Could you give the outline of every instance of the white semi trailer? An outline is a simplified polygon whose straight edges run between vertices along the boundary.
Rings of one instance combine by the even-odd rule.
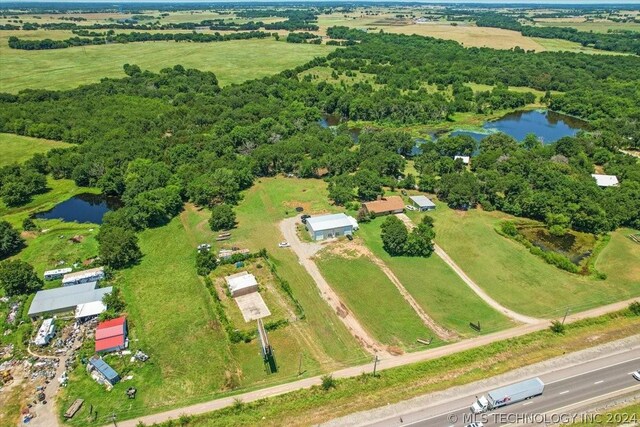
[[[538,378],[534,378],[507,386],[488,392],[486,396],[483,396],[477,399],[470,408],[472,412],[476,414],[481,413],[522,401],[542,394],[544,390],[544,383]]]

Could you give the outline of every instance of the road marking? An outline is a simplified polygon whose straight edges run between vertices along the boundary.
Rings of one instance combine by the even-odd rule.
[[[604,380],[602,380],[594,382],[594,385],[600,384],[604,382]]]
[[[561,395],[568,393],[569,393],[569,390],[565,390],[565,391],[558,393]]]
[[[525,406],[535,403],[533,402],[529,401],[531,402],[527,402],[523,403],[522,407],[523,406]]]
[[[615,366],[635,361],[640,360],[640,357],[635,357],[637,358],[627,360],[617,363],[597,368],[584,372],[579,373],[571,376],[562,378],[554,381],[546,382],[545,381],[545,385],[553,384],[559,382],[564,381],[587,374],[614,367]],[[553,371],[542,375],[543,376],[550,374],[556,374],[561,371],[569,368],[565,368],[557,371]],[[602,359],[606,359],[606,357],[601,359],[597,359],[593,361],[586,362],[583,364],[588,364],[588,363],[601,361]],[[628,352],[633,352],[637,350],[634,349]],[[574,368],[577,366],[574,366],[570,368]],[[626,352],[620,354],[626,354]]]

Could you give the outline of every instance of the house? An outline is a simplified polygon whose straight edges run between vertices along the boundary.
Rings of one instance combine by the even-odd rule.
[[[254,275],[245,271],[224,277],[227,283],[232,297],[240,296],[255,292],[258,292],[258,284]]]
[[[38,291],[33,299],[29,309],[28,314],[31,318],[35,318],[45,313],[51,313],[70,312],[75,310],[79,305],[102,300],[104,296],[112,291],[112,287],[97,288],[97,282],[91,282],[78,285]]]
[[[591,174],[591,176],[595,179],[598,186],[601,187],[609,187],[618,186],[619,184],[619,180],[618,182],[617,176],[613,175],[595,174]]]
[[[43,322],[36,335],[36,337],[33,343],[39,346],[44,346],[48,344],[55,334],[55,326],[53,318],[46,318]]]
[[[70,273],[72,272],[72,268],[61,268],[63,269],[59,269],[49,270],[44,272],[44,279],[47,280],[53,280],[61,278],[66,274]]]
[[[95,357],[90,359],[87,365],[87,371],[91,373],[94,378],[100,383],[110,386],[114,385],[121,380],[117,372],[112,368],[103,360],[97,357]]]
[[[378,216],[390,214],[401,213],[404,211],[404,202],[402,198],[398,196],[390,196],[386,198],[380,198],[377,200],[363,203],[362,206],[368,214]]]
[[[470,161],[470,156],[465,156],[457,155],[455,156],[454,157],[454,161],[458,159],[461,159],[463,164],[468,165],[469,165]]]
[[[419,195],[415,196],[410,196],[411,202],[412,200],[413,205],[417,207],[419,211],[425,211],[434,210],[436,207],[435,203],[433,203],[430,199],[423,195]]]
[[[62,286],[69,286],[76,285],[89,282],[96,282],[100,280],[104,279],[105,275],[104,271],[104,267],[98,267],[96,268],[65,274],[62,281]]]
[[[357,222],[354,218],[342,213],[335,214],[321,215],[307,218],[305,226],[312,239],[316,241],[348,235],[352,235],[354,230],[357,230]]]
[[[81,323],[97,316],[104,312],[107,308],[105,304],[101,301],[93,301],[77,305],[74,316],[77,321]]]
[[[128,346],[127,332],[128,334],[126,317],[122,316],[117,318],[105,321],[98,324],[95,335],[95,352],[102,353],[125,350]]]

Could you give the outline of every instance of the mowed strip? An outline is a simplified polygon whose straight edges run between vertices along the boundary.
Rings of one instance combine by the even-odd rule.
[[[382,343],[392,347],[398,347],[405,350],[414,350],[422,347],[415,341],[419,339],[428,340],[434,338],[431,346],[442,344],[432,331],[427,328],[420,318],[391,282],[372,260],[362,254],[334,253],[328,248],[317,256],[315,260],[325,278],[364,327],[377,339]]]

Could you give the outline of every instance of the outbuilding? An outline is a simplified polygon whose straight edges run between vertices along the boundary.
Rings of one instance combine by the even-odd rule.
[[[225,277],[231,296],[235,298],[235,297],[249,294],[249,293],[258,292],[258,284],[254,275],[244,271],[239,273],[238,273]]]
[[[70,273],[72,272],[72,268],[61,268],[63,269],[59,269],[49,270],[44,272],[44,279],[47,280],[53,280],[61,278],[66,274]]]
[[[104,361],[101,358],[95,357],[90,359],[87,368],[89,372],[95,372],[98,381],[105,384],[112,386],[121,380],[120,379],[119,374]]]
[[[618,186],[619,182],[617,176],[613,175],[595,174],[591,174],[592,177],[596,180],[596,184],[600,187],[611,187]]]
[[[105,321],[98,324],[95,335],[95,351],[99,353],[104,353],[118,351],[126,349],[128,346],[127,332],[128,334],[126,317],[122,316],[117,318]]]
[[[353,231],[357,229],[357,222],[354,218],[342,213],[337,214],[321,215],[307,218],[305,226],[312,239],[316,241],[348,235],[352,235]]]
[[[50,313],[73,312],[79,305],[102,300],[104,296],[112,291],[112,287],[97,288],[97,282],[90,282],[74,286],[63,287],[38,291],[33,299],[29,309],[28,314],[32,319],[46,313]]]
[[[434,210],[436,207],[435,203],[430,200],[430,199],[423,195],[419,195],[413,196],[408,197],[411,199],[413,205],[418,208],[419,211],[425,211]]]
[[[105,276],[104,267],[98,267],[96,268],[65,274],[62,281],[63,286],[69,286],[81,284],[83,283],[94,282],[104,279]]]
[[[454,161],[460,159],[464,165],[469,165],[470,161],[470,156],[467,156],[457,155],[455,156],[454,157]]]
[[[90,319],[96,317],[108,309],[102,301],[93,301],[91,302],[85,303],[77,305],[75,312],[75,319],[80,322],[83,322]]]
[[[404,202],[402,198],[398,196],[390,196],[385,198],[383,197],[377,200],[363,203],[362,206],[368,214],[376,216],[386,215],[390,214],[401,213],[404,211]]]

